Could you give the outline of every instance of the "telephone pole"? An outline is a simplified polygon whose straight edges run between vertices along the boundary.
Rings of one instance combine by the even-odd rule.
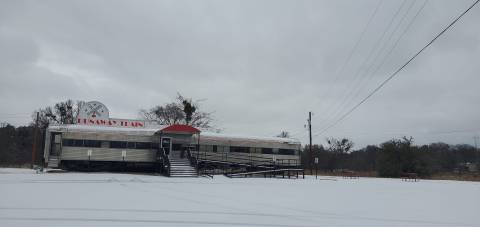
[[[311,115],[312,115],[310,111],[309,113],[308,123],[309,133],[309,149],[310,157],[310,161],[309,165],[311,174],[313,174],[312,171],[312,162],[313,158],[312,145],[312,141],[311,124]]]
[[[478,171],[480,171],[480,154],[478,150],[477,143],[478,138],[479,140],[479,135],[478,137],[477,135],[473,137],[475,146],[476,163],[477,172]]]
[[[33,169],[35,162],[36,157],[37,139],[38,124],[39,118],[39,112],[37,112],[36,117],[35,126],[33,135],[32,152],[32,157],[31,166]]]
[[[479,136],[475,136],[473,137],[474,141],[475,148],[476,152],[478,150],[477,143],[477,142],[479,138]]]

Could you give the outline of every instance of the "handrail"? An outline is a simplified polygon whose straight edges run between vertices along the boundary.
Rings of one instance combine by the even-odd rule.
[[[246,153],[228,152],[194,151],[187,149],[187,157],[196,168],[199,176],[211,175],[208,168],[218,165],[239,166],[247,167],[247,171],[260,170],[270,171],[279,169],[283,170],[288,169],[296,170],[299,166],[299,160],[292,158],[287,158],[275,159],[274,156],[267,157],[262,155]],[[229,174],[232,174],[236,172],[231,169]],[[246,171],[244,169],[237,173]],[[196,152],[196,154],[192,154],[192,152]]]
[[[190,164],[194,166],[196,169],[198,166],[198,160],[192,156],[191,151],[190,149],[187,149],[187,158],[190,162]]]
[[[235,159],[248,161],[263,162],[273,163],[274,162],[271,157],[257,156],[253,155],[251,156],[247,154],[230,152],[228,157],[226,156],[227,152],[217,153],[203,151],[203,154],[200,155],[200,158],[207,157],[217,157],[223,159],[221,160]],[[298,164],[299,160],[298,159],[290,158],[282,158],[276,160],[276,163],[280,163],[285,164],[285,163],[290,164]],[[251,159],[254,158],[255,160]]]
[[[243,161],[246,165],[247,163],[253,166],[259,166],[263,165],[270,166],[275,166],[275,162],[272,159],[264,157],[256,157],[256,159],[252,159],[252,157],[243,155],[237,155],[233,153],[229,153],[228,157],[224,156],[223,153],[214,153],[208,154],[207,152],[203,152],[203,154],[199,155],[199,160],[209,160],[209,158],[213,158],[214,157],[218,159],[223,162],[241,162]],[[264,159],[262,160],[257,160],[259,159]]]
[[[225,174],[226,176],[231,177],[237,175],[248,175],[266,173],[284,172],[286,171],[295,172],[305,171],[303,170],[305,169],[291,168],[286,168],[282,169],[277,169],[269,170],[255,171],[247,172],[241,171],[234,173],[236,172],[233,172]]]
[[[218,153],[203,151],[204,154],[201,155],[206,156],[221,156],[223,160],[224,159],[228,159],[229,157],[239,159],[247,160],[251,160],[251,158],[262,159],[266,161],[272,161],[272,159],[267,157],[261,156],[250,155],[246,153],[242,153],[230,152],[231,153],[224,152]],[[231,155],[228,157],[227,158],[226,154],[227,154]],[[225,157],[224,156],[225,153]]]
[[[201,172],[198,163],[198,159],[196,157],[192,156],[191,151],[190,149],[187,149],[187,158],[190,162],[196,168],[197,172],[198,175],[201,176],[212,178],[213,178],[213,174],[209,174],[207,171],[207,169],[203,169]],[[198,152],[197,155],[198,157]]]
[[[253,157],[249,156],[243,155],[238,155],[230,152],[228,158],[224,157],[223,154],[224,153],[215,153],[203,152],[204,153],[200,156],[202,159],[202,155],[204,157],[220,157],[223,159],[221,160],[234,159],[243,160],[247,161],[251,161]],[[273,162],[272,159],[263,157],[254,157],[258,159],[264,159],[261,161],[269,162]]]
[[[165,148],[161,148],[162,150],[162,154],[161,152],[162,158],[162,162],[163,166],[161,167],[166,168],[166,169],[167,173],[166,171],[167,176],[170,176],[170,162],[168,156],[167,154],[166,156],[166,153]]]

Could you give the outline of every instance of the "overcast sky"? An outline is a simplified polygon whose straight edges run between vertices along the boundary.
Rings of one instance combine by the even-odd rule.
[[[304,127],[309,111],[313,112],[313,143],[324,143],[326,136],[351,138],[358,148],[368,144],[378,144],[394,137],[413,136],[417,144],[441,141],[452,143],[473,143],[473,137],[480,133],[480,6],[475,7],[450,30],[402,71],[380,91],[340,123],[323,134],[318,134],[365,96],[469,6],[474,0],[440,1],[385,0],[305,1],[117,1],[38,1],[0,0],[0,121],[20,125],[29,123],[33,110],[67,99],[103,102],[110,110],[111,117],[124,118],[137,118],[139,109],[171,102],[178,92],[201,102],[201,109],[214,112],[216,126],[228,133],[267,136],[275,135],[284,129],[307,143],[308,135]]]

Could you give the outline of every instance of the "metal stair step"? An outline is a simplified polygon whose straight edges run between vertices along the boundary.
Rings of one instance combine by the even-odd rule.
[[[59,157],[55,156],[50,156],[48,160],[48,166],[46,167],[53,168],[57,168],[59,165],[59,161],[60,163]]]
[[[198,177],[197,171],[195,167],[191,166],[190,160],[186,159],[174,158],[169,159],[170,165],[170,177]]]

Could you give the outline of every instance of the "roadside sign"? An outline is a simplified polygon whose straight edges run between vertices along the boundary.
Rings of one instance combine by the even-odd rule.
[[[315,157],[315,164],[318,164],[318,157]]]

